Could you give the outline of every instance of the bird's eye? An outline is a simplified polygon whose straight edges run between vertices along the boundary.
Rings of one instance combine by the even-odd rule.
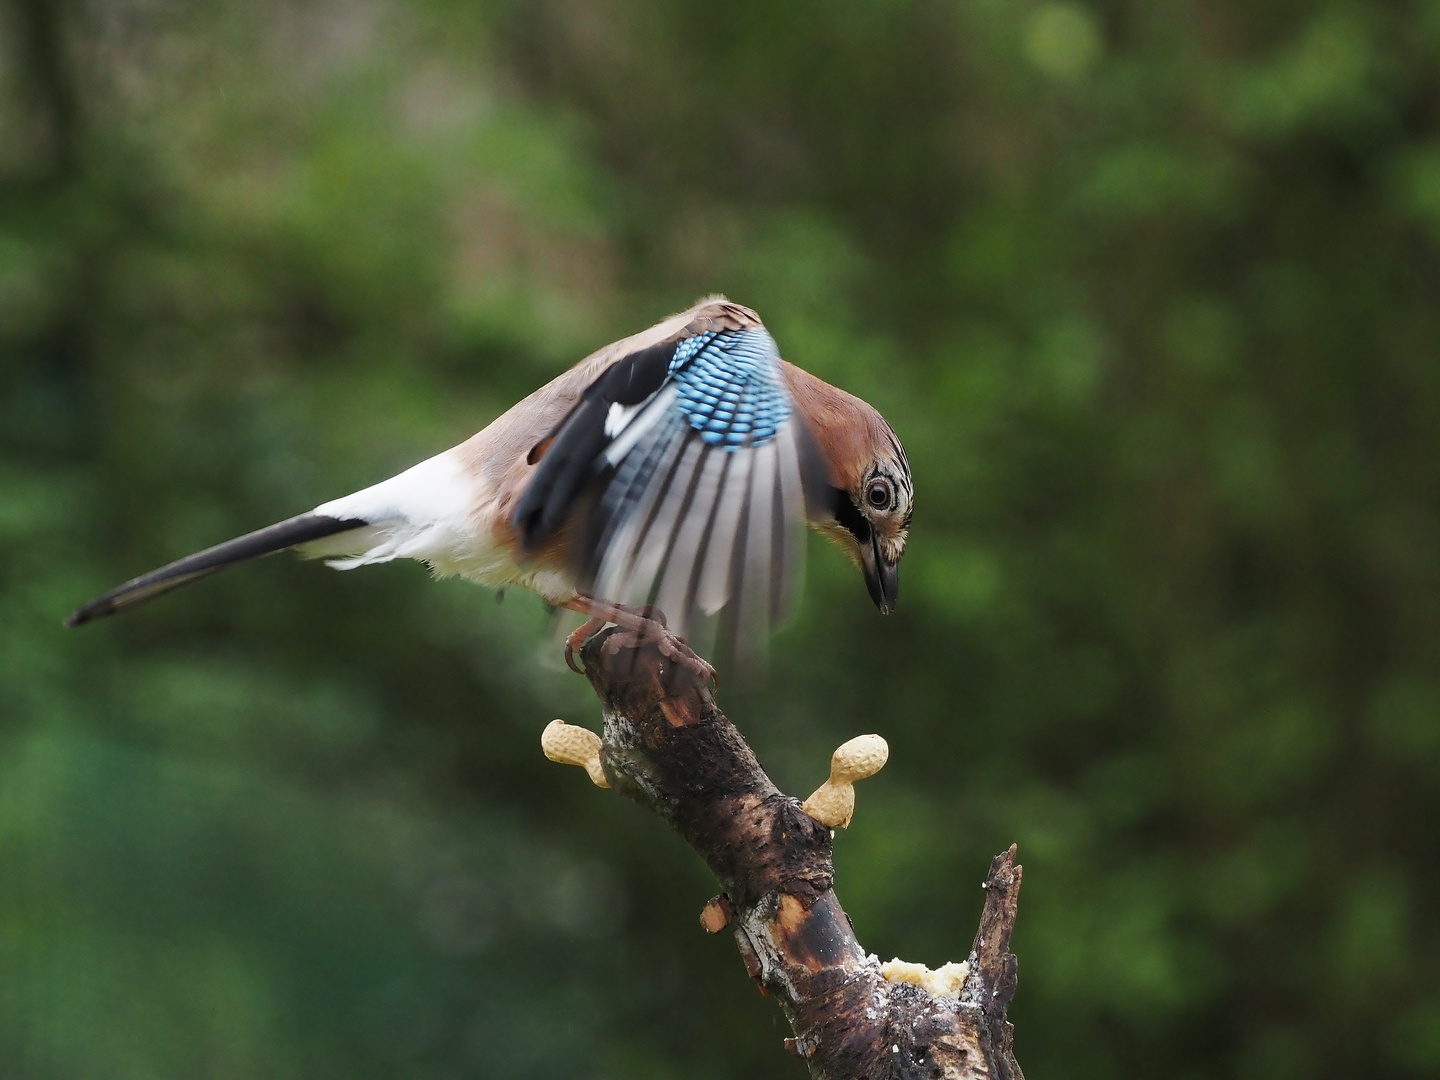
[[[869,485],[866,495],[867,500],[872,507],[878,510],[885,510],[890,506],[892,496],[890,485],[884,480],[877,479]]]

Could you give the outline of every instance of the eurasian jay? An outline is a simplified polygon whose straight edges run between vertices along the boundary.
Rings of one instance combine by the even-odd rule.
[[[914,491],[906,453],[890,427],[871,405],[781,360],[775,343],[753,310],[714,296],[638,334],[604,347],[520,402],[470,439],[379,484],[317,506],[314,510],[191,555],[135,579],[78,608],[65,622],[72,627],[122,610],[234,564],[291,547],[341,570],[403,557],[424,561],[438,575],[457,574],[490,587],[526,586],[554,605],[585,613],[589,621],[567,641],[566,660],[589,633],[608,622],[655,634],[674,659],[713,675],[685,643],[723,632],[735,646],[753,653],[790,607],[802,560],[804,521],[839,543],[864,576],[871,598],[883,614],[894,610]]]

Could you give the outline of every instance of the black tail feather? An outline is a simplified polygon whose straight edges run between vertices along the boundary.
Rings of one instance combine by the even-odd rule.
[[[230,566],[302,544],[367,526],[366,520],[342,519],[306,513],[193,554],[129,581],[79,608],[65,619],[65,625],[73,627],[123,610]]]

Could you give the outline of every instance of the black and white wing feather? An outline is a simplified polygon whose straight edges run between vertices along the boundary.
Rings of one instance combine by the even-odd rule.
[[[699,331],[622,357],[594,382],[544,445],[545,453],[514,515],[524,545],[531,550],[581,513],[580,578],[595,596],[627,605],[654,604],[694,647],[707,648],[717,633],[744,652],[758,655],[769,633],[791,610],[803,563],[806,478],[816,473],[809,435],[791,401],[773,339],[757,324]]]

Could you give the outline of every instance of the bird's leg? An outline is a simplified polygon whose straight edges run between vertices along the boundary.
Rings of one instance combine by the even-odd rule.
[[[683,638],[668,628],[663,613],[652,605],[636,608],[607,601],[578,592],[564,607],[588,615],[587,621],[567,637],[565,651],[567,665],[579,674],[584,672],[575,662],[574,655],[593,634],[610,623],[636,634],[640,641],[655,641],[663,655],[691,671],[702,680],[708,680],[718,689],[718,677],[713,667],[690,648]]]

